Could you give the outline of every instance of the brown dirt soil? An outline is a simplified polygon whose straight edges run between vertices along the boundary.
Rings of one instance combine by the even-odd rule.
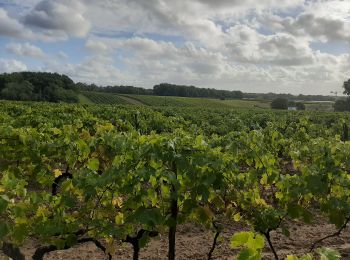
[[[271,233],[272,240],[282,260],[287,254],[299,254],[306,253],[313,242],[336,231],[335,227],[322,221],[312,225],[306,225],[302,223],[294,222],[289,222],[290,238],[284,236],[279,231]],[[186,224],[178,227],[176,250],[177,259],[182,260],[189,259],[193,260],[200,259],[207,259],[207,254],[211,246],[214,234],[208,230],[192,224]],[[67,250],[62,250],[49,253],[44,260],[65,260],[72,259],[77,260],[94,259],[107,259],[105,255],[92,243],[85,244],[76,246]],[[222,238],[214,253],[214,259],[235,259],[234,255],[238,252],[231,249],[229,245],[230,237],[236,232],[244,230],[244,226],[239,223],[226,224],[222,234]],[[141,250],[140,259],[167,259],[167,235],[163,234],[158,237],[151,240],[147,247]],[[339,250],[342,255],[342,259],[350,259],[350,227],[342,232],[341,236],[328,239],[319,246],[324,246]],[[132,248],[127,244],[117,245],[117,250],[112,259],[132,259]],[[33,254],[34,248],[38,246],[33,240],[20,249],[25,253],[27,260]],[[266,244],[264,255],[264,259],[273,259],[271,252]],[[4,258],[0,252],[0,259]]]

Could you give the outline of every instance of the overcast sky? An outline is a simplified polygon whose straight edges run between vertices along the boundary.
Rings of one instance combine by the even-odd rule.
[[[350,0],[175,0],[0,0],[0,72],[7,72],[28,70],[57,72],[67,74],[75,80],[102,85],[113,85],[126,84],[149,88],[156,84],[164,82],[249,92],[271,92],[300,94],[322,94],[329,95],[331,91],[342,92],[342,82],[350,78]]]

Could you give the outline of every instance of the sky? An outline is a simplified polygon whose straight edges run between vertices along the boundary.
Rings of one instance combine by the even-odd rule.
[[[267,92],[301,94],[318,94],[329,95],[335,92],[342,93],[342,83],[350,77],[350,0],[163,0],[0,0],[0,73],[19,71],[41,71],[56,72],[70,76],[76,82],[94,83],[98,85],[131,85],[148,88],[163,82],[221,89],[263,93]]]

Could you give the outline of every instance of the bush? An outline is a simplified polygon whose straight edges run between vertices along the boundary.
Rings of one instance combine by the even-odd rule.
[[[271,104],[271,108],[274,109],[284,109],[284,110],[288,109],[288,100],[284,98],[277,98],[273,100]]]
[[[338,112],[349,111],[350,111],[350,99],[348,98],[345,100],[337,100],[334,105],[334,110]]]

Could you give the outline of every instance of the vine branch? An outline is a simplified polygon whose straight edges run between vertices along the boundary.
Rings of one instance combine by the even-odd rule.
[[[213,222],[213,225],[216,231],[213,242],[212,246],[208,254],[208,260],[211,260],[212,258],[213,253],[217,245],[217,241],[222,230],[220,226],[216,224],[214,220]]]
[[[342,232],[347,226],[350,221],[350,216],[346,218],[345,221],[341,227],[334,233],[326,236],[314,242],[311,246],[309,252],[315,251],[314,250],[318,244],[322,242],[327,239],[334,237],[339,236]]]
[[[271,230],[266,231],[268,232],[262,233],[265,237],[273,254],[276,260],[280,260],[279,259],[278,255],[273,245],[271,240],[270,233]]]
[[[5,255],[14,260],[25,260],[25,258],[23,254],[21,252],[19,248],[10,243],[3,242],[2,245],[1,249]]]
[[[50,252],[60,250],[54,245],[50,245],[48,246],[44,246],[37,249],[32,257],[33,260],[43,260],[45,255],[46,254]],[[81,244],[89,242],[93,242],[96,246],[96,247],[100,249],[106,254],[106,248],[97,240],[93,238],[91,238],[87,237],[89,238],[84,238],[78,239],[77,244]],[[64,250],[71,248],[71,246],[65,245],[63,249]],[[112,256],[109,252],[108,254],[108,259],[111,260],[112,258]]]

